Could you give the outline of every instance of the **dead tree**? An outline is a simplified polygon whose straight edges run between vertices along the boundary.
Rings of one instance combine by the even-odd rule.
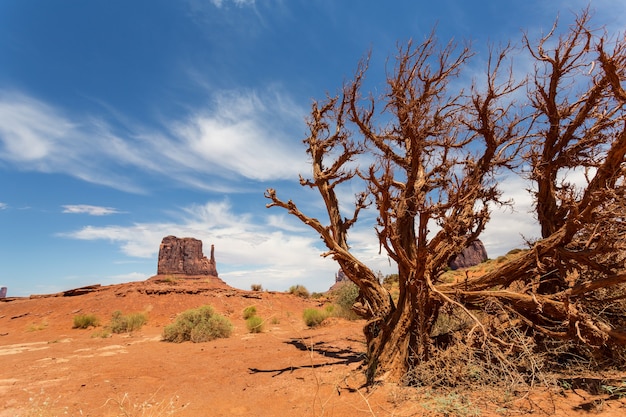
[[[502,106],[503,99],[518,88],[506,73],[504,83],[497,84],[508,49],[493,55],[489,64],[484,92],[474,87],[467,96],[462,91],[451,94],[449,86],[472,55],[468,47],[458,49],[453,43],[440,48],[433,34],[417,47],[410,43],[399,51],[396,68],[387,78],[388,91],[382,99],[384,106],[380,115],[375,111],[376,99],[362,97],[362,87],[368,61],[361,62],[353,81],[345,86],[341,95],[313,105],[312,116],[309,122],[310,135],[305,141],[312,160],[313,174],[311,180],[301,179],[301,184],[316,188],[324,200],[329,217],[329,226],[301,213],[294,203],[281,201],[272,189],[265,195],[273,201],[267,205],[284,207],[319,233],[329,250],[325,255],[336,259],[344,272],[359,288],[363,302],[361,314],[369,320],[365,328],[369,377],[386,376],[397,381],[414,365],[428,360],[432,349],[431,331],[441,305],[453,301],[435,286],[449,259],[481,234],[489,218],[489,203],[502,203],[494,179],[497,171],[514,163],[521,138],[517,126],[521,122]],[[400,294],[396,304],[372,271],[353,256],[347,244],[347,232],[367,203],[369,196],[378,213],[377,234],[381,245],[398,266]],[[355,179],[365,181],[367,191],[357,196],[354,213],[350,219],[342,217],[334,190],[336,185]],[[347,169],[365,151],[376,161],[364,169]],[[389,115],[393,121],[383,127],[376,120]],[[431,237],[430,228],[437,229]]]
[[[626,96],[622,87],[626,74],[626,44],[624,39],[617,39],[610,51],[606,50],[607,34],[596,35],[591,31],[588,11],[584,11],[566,33],[558,36],[554,27],[552,31],[535,43],[524,37],[524,43],[536,64],[528,89],[533,125],[524,159],[529,168],[528,177],[533,185],[537,219],[541,227],[542,237],[527,252],[498,269],[464,284],[463,289],[456,283],[441,291],[463,298],[466,305],[482,306],[495,301],[538,334],[549,338],[577,343],[597,351],[605,351],[626,346],[626,322],[623,318],[626,307],[626,264],[626,190],[625,186],[626,162]],[[583,181],[574,182],[573,175],[578,175]]]
[[[505,64],[511,48],[490,52],[484,80],[465,91],[454,91],[450,87],[472,55],[470,48],[438,44],[433,34],[418,46],[411,43],[399,48],[395,66],[386,79],[387,90],[381,98],[362,93],[369,60],[361,62],[352,81],[346,84],[340,94],[313,105],[305,143],[311,158],[312,178],[300,178],[301,184],[318,190],[328,212],[328,225],[301,212],[293,201],[282,201],[273,189],[267,190],[268,207],[280,206],[317,231],[329,250],[323,256],[331,256],[360,290],[359,314],[368,319],[365,329],[368,379],[400,380],[410,368],[427,362],[433,353],[432,330],[443,306],[455,306],[471,318],[474,326],[465,333],[465,343],[491,344],[515,351],[516,345],[491,329],[489,316],[495,305],[532,334],[557,340],[570,340],[595,348],[626,345],[623,314],[607,317],[607,303],[620,303],[626,296],[626,269],[624,264],[626,119],[624,113],[625,42],[620,39],[607,51],[608,37],[592,34],[587,10],[564,35],[556,36],[556,29],[534,44],[524,36],[524,44],[537,65],[527,84],[529,103],[515,103],[510,97],[524,85],[515,83]],[[496,185],[499,172],[518,168],[528,170],[528,180],[533,184],[536,209],[542,235],[528,250],[486,274],[457,283],[439,282],[449,259],[480,235],[489,219],[492,204],[507,204]],[[377,212],[376,232],[381,246],[398,267],[400,297],[394,302],[373,271],[350,252],[347,233],[370,203]],[[335,187],[347,182],[364,184],[363,192],[358,194],[350,218],[342,214]],[[566,176],[574,172],[584,175],[584,184],[576,184]],[[618,289],[610,297],[606,289]]]

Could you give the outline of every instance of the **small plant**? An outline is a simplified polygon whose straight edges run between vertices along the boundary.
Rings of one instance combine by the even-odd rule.
[[[359,294],[359,289],[352,281],[343,283],[334,290],[332,296],[335,302],[339,308],[334,313],[336,316],[351,320],[355,320],[359,317],[352,311],[352,307],[355,303]]]
[[[262,285],[260,284],[252,284],[251,286],[251,290],[256,292],[263,291]]]
[[[110,325],[110,328],[113,333],[125,333],[135,331],[140,329],[147,321],[147,317],[145,313],[134,313],[127,315],[123,315],[121,311],[118,310],[113,313],[112,318]]]
[[[99,321],[97,317],[93,314],[82,314],[74,317],[73,322],[73,328],[84,329],[91,327],[96,327],[99,325]]]
[[[257,311],[255,306],[248,306],[250,307],[246,307],[243,311],[243,318],[247,320],[248,319],[256,315]]]
[[[90,336],[93,338],[107,338],[111,336],[111,333],[109,329],[105,328],[102,329],[95,332]]]
[[[219,338],[225,338],[229,337],[232,331],[232,325],[228,319],[220,315],[215,313],[211,306],[207,305],[181,313],[174,323],[165,327],[163,333],[163,340],[170,342],[180,343],[186,341],[191,341],[196,343],[208,341]]]
[[[274,325],[280,324],[280,319],[277,317],[272,317],[271,321],[269,322]]]
[[[303,318],[306,325],[310,327],[314,327],[319,325],[328,317],[327,313],[313,308],[306,308],[303,313]]]
[[[454,393],[449,393],[448,395],[435,397],[433,403],[424,405],[424,408],[433,410],[440,415],[446,416],[477,417],[481,415],[480,409],[472,405],[471,401],[465,396]]]
[[[33,323],[28,326],[27,331],[30,332],[38,331],[43,330],[46,328],[47,328],[48,324],[46,321],[43,321],[39,323]]]
[[[397,285],[399,282],[399,274],[389,274],[384,277],[382,283],[385,288],[389,290],[390,289],[395,285],[393,284]]]
[[[179,281],[180,280],[176,277],[171,275],[168,275],[159,280],[159,281],[163,283],[175,283]]]
[[[264,320],[260,317],[255,315],[250,317],[246,320],[246,326],[248,329],[250,333],[261,333],[263,330]]]
[[[303,298],[309,298],[310,294],[308,290],[304,286],[300,285],[294,285],[289,288],[289,293]]]

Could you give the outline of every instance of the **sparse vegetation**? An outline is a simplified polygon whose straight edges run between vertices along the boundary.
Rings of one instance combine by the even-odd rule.
[[[252,284],[251,286],[251,290],[257,292],[263,291],[263,288],[261,284]]]
[[[232,331],[232,325],[228,319],[218,314],[216,314],[211,306],[206,305],[195,309],[188,310],[179,315],[175,322],[165,327],[163,333],[163,340],[170,342],[180,343],[186,341],[191,341],[196,343],[209,341],[219,338],[225,338],[229,337]]]
[[[103,328],[101,329],[96,331],[90,336],[93,338],[107,338],[111,336],[111,331],[107,328]]]
[[[354,320],[359,318],[357,314],[352,309],[352,308],[356,301],[359,294],[359,290],[357,286],[350,281],[343,283],[333,290],[331,296],[338,308],[333,311],[333,315],[351,320]]]
[[[49,324],[45,321],[43,321],[39,323],[33,323],[28,326],[27,331],[31,332],[38,331],[45,329],[48,325]]]
[[[257,306],[247,306],[243,311],[243,318],[247,320],[248,319],[256,315],[257,312],[256,307]]]
[[[86,329],[90,327],[97,327],[99,324],[99,319],[93,314],[82,314],[74,317],[73,322],[73,328],[82,329]]]
[[[254,315],[246,319],[246,326],[250,333],[261,333],[263,330],[264,321],[261,317]]]
[[[294,285],[289,288],[289,293],[303,298],[309,298],[310,294],[308,290],[304,286],[300,285]]]
[[[126,333],[135,331],[140,329],[147,321],[147,317],[145,313],[132,313],[127,315],[123,315],[121,311],[118,310],[113,313],[110,325],[109,326],[110,330],[114,333]]]
[[[481,415],[480,409],[472,405],[471,401],[465,396],[453,392],[446,395],[433,397],[428,403],[423,404],[424,409],[435,411],[439,415],[445,416],[472,417],[477,417]],[[432,398],[429,395],[428,398]]]
[[[159,280],[159,282],[168,283],[176,283],[180,280],[178,278],[172,275],[167,275]]]
[[[314,327],[319,325],[329,316],[326,312],[316,309],[312,308],[308,308],[303,311],[303,319],[306,325],[310,327]]]

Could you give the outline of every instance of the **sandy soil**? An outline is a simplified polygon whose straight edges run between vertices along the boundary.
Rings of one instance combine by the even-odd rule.
[[[523,414],[569,416],[593,414],[603,416],[626,415],[626,399],[590,394],[581,390],[569,390],[559,393],[540,389],[528,396],[506,398],[505,393],[489,392],[443,393],[424,388],[417,389],[385,384],[367,388],[359,366],[365,348],[361,332],[363,322],[332,318],[319,328],[309,329],[302,322],[302,310],[320,305],[318,301],[302,299],[289,294],[235,290],[219,282],[179,281],[172,283],[146,281],[98,288],[84,295],[35,297],[0,302],[0,416],[283,416],[406,416],[465,415],[498,416]],[[216,311],[229,317],[236,328],[230,338],[203,343],[172,344],[161,341],[162,328],[173,321],[179,312],[206,304],[213,306]],[[138,332],[100,337],[103,327],[81,330],[72,328],[74,315],[95,314],[106,324],[116,309],[126,313],[147,312],[149,322]],[[266,320],[264,333],[252,334],[247,331],[242,315],[243,308],[255,305],[259,316]]]

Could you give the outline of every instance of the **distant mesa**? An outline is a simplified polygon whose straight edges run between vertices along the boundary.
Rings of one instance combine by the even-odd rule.
[[[204,256],[202,248],[202,241],[191,237],[180,238],[173,236],[168,236],[163,238],[159,251],[158,262],[157,275],[194,276],[209,276],[218,277],[214,252],[214,245],[211,245],[210,259]]]
[[[7,287],[0,287],[0,298],[6,298],[7,294]]]
[[[472,267],[481,263],[488,259],[488,255],[483,243],[478,238],[468,244],[468,246],[460,253],[456,255],[449,261],[448,266],[453,270]],[[330,287],[330,291],[336,289],[345,283],[350,281],[341,268],[340,268],[335,277],[335,283]]]
[[[471,242],[462,252],[451,259],[448,264],[451,269],[454,270],[471,267],[480,264],[488,259],[488,254],[482,242],[478,239]]]

